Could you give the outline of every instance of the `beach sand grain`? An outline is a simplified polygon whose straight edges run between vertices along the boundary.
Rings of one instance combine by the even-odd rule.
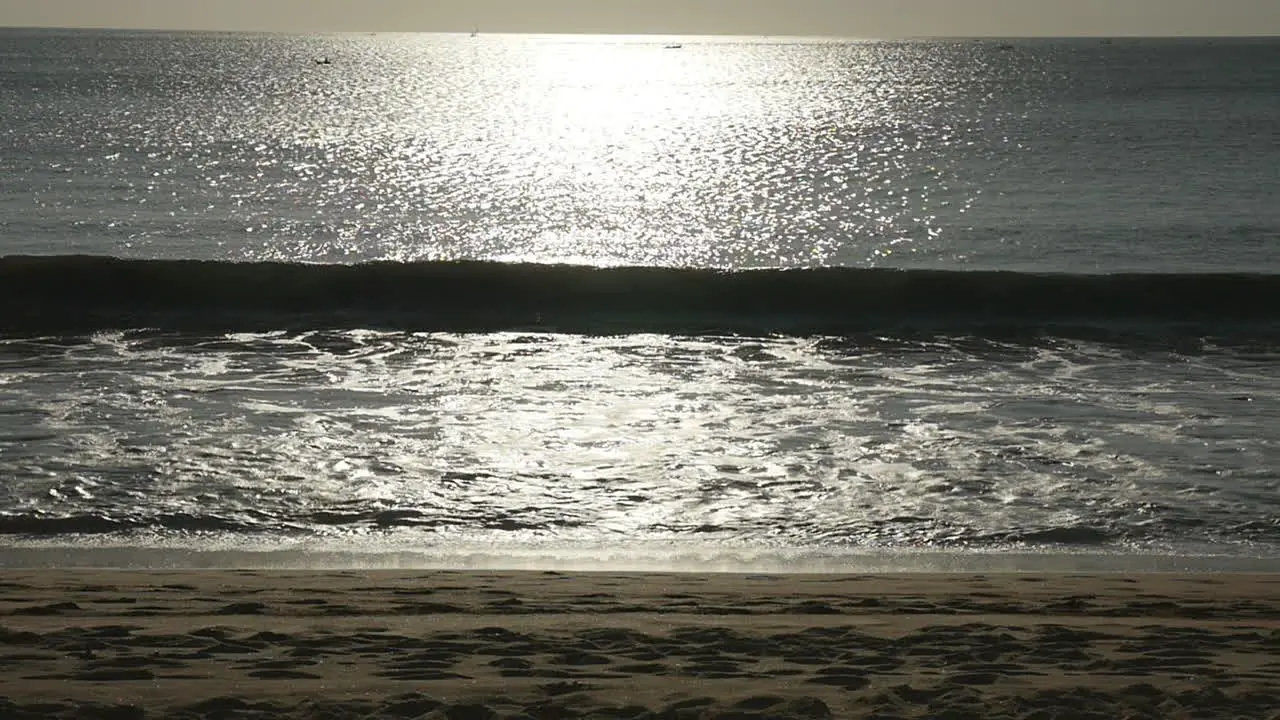
[[[0,590],[0,718],[191,718],[477,718],[976,718],[995,719],[1280,718],[1280,575],[1189,574],[773,575],[439,571],[184,571],[35,570],[7,572]]]

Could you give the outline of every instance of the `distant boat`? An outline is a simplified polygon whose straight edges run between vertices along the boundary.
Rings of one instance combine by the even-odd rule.
[[[314,59],[315,65],[331,65],[332,61],[327,57],[318,58]]]
[[[672,43],[664,46],[665,49],[679,49],[683,48],[683,45],[679,43]]]
[[[470,34],[470,37],[474,38],[478,36],[479,34],[479,30],[478,26],[474,28]]]

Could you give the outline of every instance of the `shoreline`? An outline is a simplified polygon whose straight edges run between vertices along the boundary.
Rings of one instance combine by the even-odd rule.
[[[1185,552],[1093,551],[1064,552],[1061,548],[989,549],[971,550],[831,549],[652,542],[625,545],[601,543],[533,543],[511,544],[461,542],[437,547],[392,541],[280,544],[209,543],[204,547],[152,545],[69,544],[29,541],[0,546],[0,569],[93,570],[192,570],[249,569],[275,571],[372,570],[386,571],[449,570],[474,571],[660,573],[910,574],[921,573],[1280,573],[1280,556],[1228,554],[1217,548],[1193,548]]]
[[[325,718],[717,718],[1145,718],[1277,716],[1280,699],[1280,574],[1081,573],[715,574],[610,572],[155,570],[8,570],[0,584],[0,714],[5,717],[216,718],[224,717]]]

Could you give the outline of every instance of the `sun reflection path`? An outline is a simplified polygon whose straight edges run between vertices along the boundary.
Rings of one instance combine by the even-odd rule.
[[[533,47],[520,103],[530,110],[511,136],[510,156],[535,158],[542,167],[542,187],[536,191],[548,205],[549,222],[535,231],[535,240],[506,258],[530,261],[578,261],[589,256],[593,264],[650,263],[672,265],[695,264],[713,250],[715,238],[709,233],[689,233],[689,215],[698,212],[684,195],[692,169],[688,161],[699,144],[740,109],[733,106],[732,86],[724,70],[705,53],[672,52],[653,43],[619,42],[557,42]]]
[[[935,117],[945,110],[937,87],[903,86],[928,73],[930,59],[867,45],[834,46],[803,52],[760,44],[694,43],[673,51],[658,41],[629,38],[509,38],[478,52],[471,67],[452,70],[476,73],[472,86],[451,85],[461,96],[421,106],[417,131],[431,139],[412,152],[400,152],[380,163],[379,187],[410,187],[431,220],[394,257],[480,257],[513,261],[740,267],[869,263],[939,235],[939,208],[967,205],[972,198],[933,198],[949,191],[942,151],[957,141],[955,124]]]
[[[348,263],[373,260],[488,259],[675,266],[745,267],[896,264],[914,255],[937,264],[956,259],[991,213],[971,222],[964,212],[1005,166],[1020,159],[1018,130],[1035,97],[979,44],[780,41],[734,38],[683,38],[675,50],[661,38],[485,36],[476,38],[408,35],[252,39],[227,37],[228,48],[192,40],[159,51],[149,40],[137,46],[155,89],[99,117],[70,112],[29,133],[84,152],[71,180],[121,189],[115,201],[92,205],[52,192],[40,212],[51,222],[77,217],[87,232],[67,239],[67,250],[92,251],[91,236],[107,240],[121,255]],[[330,66],[315,66],[312,57],[336,58]]]

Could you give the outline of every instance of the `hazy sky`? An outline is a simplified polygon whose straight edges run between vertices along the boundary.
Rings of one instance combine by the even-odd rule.
[[[1008,35],[1280,35],[1280,0],[0,0],[0,26],[81,26],[94,27],[368,31],[385,30],[459,31],[478,26],[485,32],[713,33],[803,35],[817,34],[862,37]]]

